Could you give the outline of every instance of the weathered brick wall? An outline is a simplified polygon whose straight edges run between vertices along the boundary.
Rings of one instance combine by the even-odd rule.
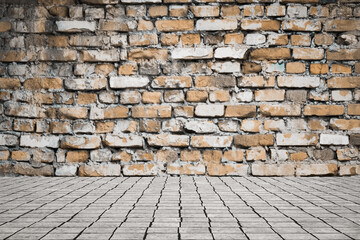
[[[112,0],[39,0],[38,4],[23,1],[21,6],[4,0],[0,6],[0,173],[8,175],[102,176],[163,175],[167,174],[283,176],[334,175],[360,174],[359,148],[360,142],[360,48],[360,0]]]

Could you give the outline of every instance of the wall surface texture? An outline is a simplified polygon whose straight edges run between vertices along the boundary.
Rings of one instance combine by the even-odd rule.
[[[5,175],[85,176],[179,175],[295,176],[360,174],[359,148],[360,144],[360,0],[102,0],[40,0],[36,1],[1,1],[0,13],[0,174]]]

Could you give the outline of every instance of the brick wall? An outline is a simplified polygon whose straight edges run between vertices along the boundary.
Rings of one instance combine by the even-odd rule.
[[[85,176],[117,176],[182,174],[203,175],[277,176],[348,175],[359,174],[360,117],[360,5],[360,0],[236,0],[39,0],[39,4],[17,5],[5,0],[0,7],[0,171],[4,175]]]

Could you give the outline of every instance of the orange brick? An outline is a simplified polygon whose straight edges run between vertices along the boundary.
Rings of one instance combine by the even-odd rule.
[[[349,104],[348,107],[348,111],[347,109],[348,115],[360,115],[360,104]]]
[[[233,17],[240,16],[240,10],[239,6],[222,6],[221,9],[221,16],[224,17]]]
[[[286,48],[261,48],[253,50],[250,54],[251,58],[255,60],[262,60],[271,59],[275,60],[280,59],[287,59],[291,58],[290,49]]]
[[[331,69],[332,69],[332,73],[335,74],[351,74],[351,66],[339,64],[332,64]]]
[[[142,97],[142,102],[145,103],[149,103],[156,104],[161,103],[161,101],[162,93],[160,92],[143,92]]]
[[[148,9],[148,13],[150,17],[158,17],[167,16],[168,14],[168,7],[166,6],[152,6]]]
[[[191,90],[192,91],[187,91],[186,96],[186,100],[189,102],[206,102],[208,95],[209,94],[205,91],[201,91]]]
[[[184,45],[191,45],[200,44],[200,34],[183,34],[182,36],[181,34],[180,40],[181,38],[181,43]]]
[[[155,23],[155,25],[158,31],[167,32],[188,31],[190,31],[194,29],[194,21],[192,20],[157,20]]]
[[[231,45],[238,44],[242,44],[244,39],[244,34],[240,33],[232,33],[230,34],[226,34],[225,37],[225,44],[233,44]]]
[[[328,64],[325,64],[315,63],[310,65],[310,73],[313,74],[325,74],[329,72],[329,68]]]
[[[161,37],[161,44],[165,46],[175,45],[178,44],[179,40],[179,36],[178,36],[174,34],[162,34]]]
[[[311,42],[311,37],[307,35],[292,35],[291,38],[291,44],[295,46],[310,46]]]
[[[87,162],[89,157],[89,155],[87,151],[68,151],[66,157],[66,162]]]
[[[306,67],[305,63],[299,62],[289,62],[287,63],[286,64],[286,72],[289,73],[304,73],[306,71]]]
[[[334,116],[343,115],[344,113],[344,106],[336,105],[306,105],[304,108],[304,115],[307,116]]]
[[[238,162],[242,162],[244,158],[244,151],[242,150],[227,150],[229,151],[225,151],[223,157],[224,160],[229,161]]]
[[[196,150],[183,150],[185,151],[181,151],[180,156],[180,160],[183,161],[192,161],[192,162],[196,161],[200,161],[201,156],[200,151]]]
[[[290,154],[290,160],[297,161],[302,161],[306,159],[307,159],[308,156],[306,152],[298,152]]]
[[[97,95],[92,93],[84,93],[80,92],[79,94],[78,92],[77,103],[80,104],[87,104],[96,103],[97,99]]]
[[[247,20],[242,20],[241,28],[244,30],[253,30],[272,31],[278,31],[280,28],[280,22],[276,20],[253,20],[245,19]]]

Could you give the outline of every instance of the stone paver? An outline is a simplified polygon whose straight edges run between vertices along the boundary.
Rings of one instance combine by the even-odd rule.
[[[61,178],[23,177],[0,177],[0,239],[19,240],[31,239],[54,240],[81,239],[140,240],[170,240],[174,239],[195,240],[223,240],[228,239],[273,240],[277,239],[300,240],[360,239],[360,176],[337,178],[333,177],[295,178],[215,177],[193,177],[189,176],[170,177]]]

